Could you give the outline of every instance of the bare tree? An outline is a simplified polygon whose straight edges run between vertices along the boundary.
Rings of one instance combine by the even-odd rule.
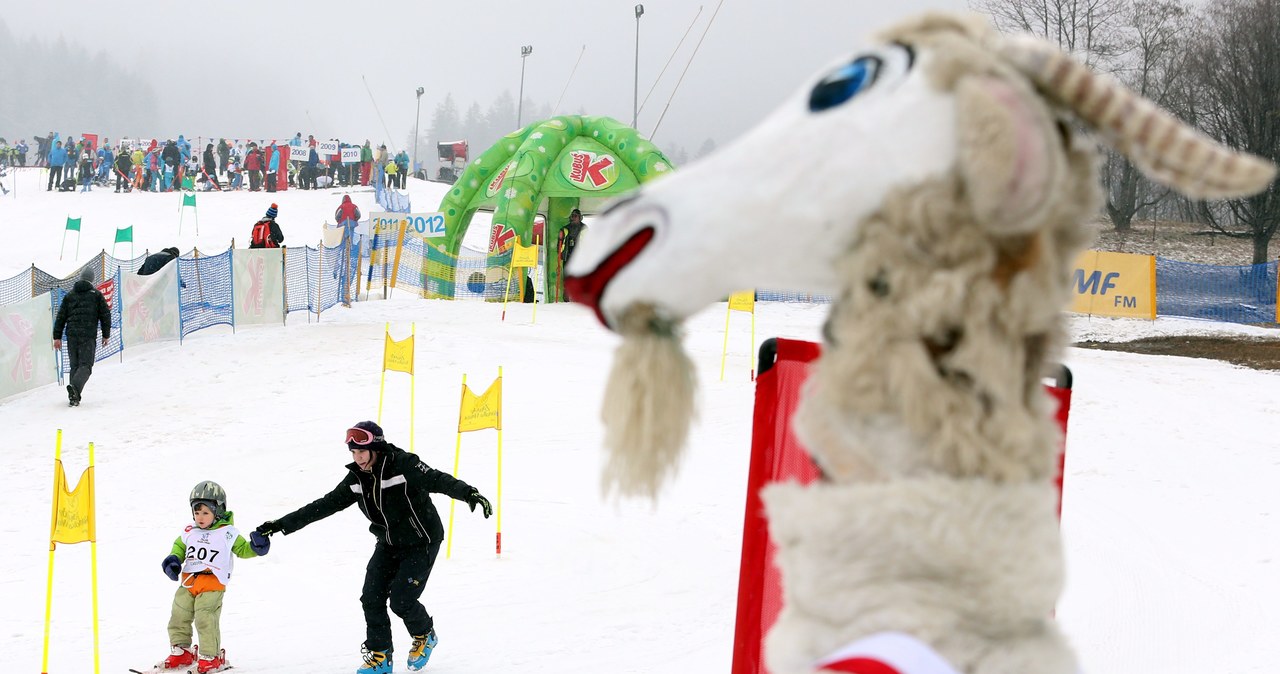
[[[1126,8],[1119,22],[1125,37],[1116,42],[1128,45],[1127,51],[1116,59],[1115,75],[1133,90],[1165,108],[1176,108],[1183,91],[1188,53],[1186,46],[1190,12],[1182,0],[1137,0]],[[1128,231],[1135,216],[1146,208],[1154,206],[1169,196],[1169,190],[1158,187],[1143,176],[1125,156],[1109,150],[1102,176],[1107,193],[1106,211],[1115,229],[1120,232]]]
[[[1208,8],[1195,40],[1188,69],[1196,85],[1189,95],[1191,120],[1205,132],[1230,146],[1280,163],[1280,0],[1220,0]],[[1253,245],[1252,263],[1259,264],[1267,262],[1269,243],[1280,225],[1280,182],[1274,182],[1267,190],[1251,197],[1200,205],[1201,215],[1213,228],[1229,236],[1252,239]]]
[[[1128,0],[971,0],[971,8],[989,15],[1000,30],[1008,32],[1025,32],[1034,34],[1053,42],[1095,69],[1109,71],[1113,60],[1126,51],[1118,27],[1124,17],[1129,4]]]

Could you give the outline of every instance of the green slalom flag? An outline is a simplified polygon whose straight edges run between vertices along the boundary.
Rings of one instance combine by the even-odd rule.
[[[183,197],[182,206],[179,208],[189,206],[195,209],[196,205],[196,197],[195,193],[184,193]]]
[[[67,220],[65,229],[71,231],[81,231],[81,218],[72,218],[68,217]]]
[[[118,228],[116,232],[115,243],[127,242],[132,243],[133,241],[133,225],[125,228]]]

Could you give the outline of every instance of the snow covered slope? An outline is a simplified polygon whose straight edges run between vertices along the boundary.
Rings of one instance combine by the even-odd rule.
[[[401,337],[415,320],[419,332],[416,449],[432,466],[451,469],[460,377],[482,389],[504,365],[503,555],[493,554],[494,521],[459,508],[450,560],[441,556],[423,599],[436,620],[441,643],[427,671],[441,673],[726,672],[729,668],[752,399],[745,321],[734,322],[727,382],[717,381],[725,306],[713,307],[690,322],[688,340],[701,382],[700,415],[686,463],[657,505],[601,499],[599,397],[616,340],[577,306],[540,307],[533,326],[527,304],[510,308],[505,324],[492,303],[416,301],[402,296],[326,312],[318,324],[295,312],[286,327],[204,330],[178,343],[133,350],[96,368],[81,408],[69,409],[62,389],[51,386],[0,402],[6,469],[0,477],[0,672],[39,672],[54,432],[65,430],[64,460],[72,480],[85,468],[88,441],[96,442],[102,670],[109,673],[153,663],[167,652],[165,626],[174,587],[158,566],[188,516],[187,493],[201,479],[220,482],[244,531],[317,498],[338,483],[349,456],[341,437],[351,422],[376,416],[383,323]],[[1276,430],[1280,425],[1280,376],[1209,361],[1072,350],[1067,361],[1076,374],[1063,519],[1070,581],[1058,613],[1088,672],[1271,672],[1280,656],[1273,634],[1280,625],[1280,501]],[[223,642],[238,673],[354,672],[364,631],[358,599],[364,566],[374,542],[354,507],[289,537],[275,536],[269,557],[239,562],[222,614]],[[276,199],[289,240],[314,241],[339,199],[338,192],[200,195],[201,237],[176,242],[176,195],[60,195],[25,189],[15,199],[0,199],[0,222],[26,222],[28,242],[0,252],[0,269],[10,273],[32,263],[54,270],[66,204],[78,204],[86,224],[85,252],[93,223],[147,222],[138,244],[224,247]],[[92,672],[88,545],[74,545],[57,550],[50,673]],[[825,306],[759,304],[758,335],[818,339]],[[491,430],[464,437],[461,476],[496,499],[496,436]],[[1143,322],[1078,319],[1074,329],[1093,338],[1160,331],[1257,330],[1184,321]],[[408,447],[408,378],[390,374],[383,423],[393,443]],[[409,638],[396,622],[397,671],[402,671]],[[355,194],[363,211],[372,208],[371,194]],[[419,211],[436,206],[414,190]],[[447,520],[448,501],[436,501]]]

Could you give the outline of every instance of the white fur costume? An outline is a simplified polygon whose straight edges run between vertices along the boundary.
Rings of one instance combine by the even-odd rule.
[[[1100,207],[1095,149],[1071,131],[1073,120],[1094,130],[1150,176],[1192,197],[1215,198],[1255,193],[1273,180],[1274,166],[1224,149],[1107,78],[1099,77],[1039,40],[1003,37],[976,17],[932,14],[903,22],[881,35],[877,46],[822,73],[768,120],[728,149],[646,188],[599,219],[569,264],[567,289],[624,336],[603,406],[611,454],[606,479],[626,493],[652,494],[675,468],[693,407],[693,369],[679,347],[679,321],[737,289],[759,287],[834,294],[822,358],[816,363],[796,420],[800,436],[823,469],[825,481],[809,486],[775,485],[763,494],[783,574],[785,609],[765,643],[773,674],[812,673],[815,662],[851,642],[887,631],[919,638],[964,674],[1074,674],[1078,664],[1051,616],[1064,579],[1052,476],[1059,437],[1040,378],[1064,342],[1060,313],[1068,298],[1071,264],[1088,242],[1084,224]],[[759,160],[799,152],[811,158],[790,175]]]

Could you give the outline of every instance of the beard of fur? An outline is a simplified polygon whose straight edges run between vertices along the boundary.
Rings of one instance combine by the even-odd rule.
[[[604,396],[601,418],[606,425],[605,443],[608,456],[602,478],[602,487],[606,494],[614,490],[623,496],[642,496],[655,499],[662,484],[675,474],[687,440],[689,428],[694,417],[695,372],[692,363],[684,351],[676,326],[657,317],[652,308],[646,306],[629,309],[617,329],[624,340],[616,351]]]

